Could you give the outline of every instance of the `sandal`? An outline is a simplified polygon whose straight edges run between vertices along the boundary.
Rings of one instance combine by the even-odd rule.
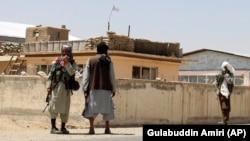
[[[104,133],[107,134],[111,134],[111,130],[108,128],[106,128]]]
[[[90,128],[88,134],[92,135],[95,134],[94,128]]]

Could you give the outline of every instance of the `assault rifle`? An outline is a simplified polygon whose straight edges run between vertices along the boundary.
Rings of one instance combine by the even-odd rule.
[[[44,112],[47,108],[49,106],[49,102],[51,99],[51,92],[48,92],[46,99],[46,102],[47,104],[42,112]]]

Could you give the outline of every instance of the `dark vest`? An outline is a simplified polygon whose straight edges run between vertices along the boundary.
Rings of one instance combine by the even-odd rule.
[[[101,66],[99,59],[101,55],[100,54],[96,54],[98,55],[92,57],[89,59],[90,71],[90,75],[89,90],[97,89],[108,90],[112,91],[112,86],[110,78],[110,70],[109,66]]]

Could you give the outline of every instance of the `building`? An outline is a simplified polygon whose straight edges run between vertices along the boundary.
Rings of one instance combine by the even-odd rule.
[[[16,75],[21,74],[22,71],[29,75],[37,75],[38,72],[42,71],[47,75],[51,67],[51,63],[60,53],[60,49],[61,45],[66,43],[72,45],[73,49],[74,58],[78,64],[78,71],[82,72],[85,63],[88,58],[96,54],[96,44],[101,41],[105,41],[109,45],[110,49],[109,54],[112,58],[115,65],[116,76],[117,78],[140,79],[146,79],[153,80],[158,79],[166,81],[178,81],[178,72],[180,64],[185,60],[182,57],[182,50],[178,42],[157,42],[144,39],[135,39],[122,35],[118,35],[114,32],[108,31],[106,36],[93,37],[85,40],[70,40],[69,31],[65,26],[58,28],[38,25],[38,26],[25,27],[25,43],[21,46],[20,52],[15,54],[11,53],[9,54],[10,58],[9,62],[0,63],[2,69],[2,73]]]
[[[19,54],[23,52],[22,50],[24,47],[24,43],[27,42],[36,42],[57,41],[67,41],[80,40],[80,39],[69,34],[70,30],[66,29],[66,26],[64,25],[60,28],[45,26],[39,25],[39,26],[9,22],[0,22],[0,72],[3,74],[14,74],[19,73],[20,75],[20,72],[26,70],[25,65],[26,67],[25,61],[21,59],[25,56]]]
[[[211,83],[215,82],[215,75],[219,73],[221,70],[221,65],[223,61],[227,61],[234,66],[235,70],[236,70],[235,77],[235,84],[238,85],[250,86],[250,57],[235,54],[226,52],[208,49],[200,49],[194,51],[185,53],[183,54],[183,58],[188,58],[193,60],[195,61],[190,61],[181,65],[180,67],[179,76],[179,81],[181,81],[193,83]]]
[[[140,79],[144,79],[155,80],[156,78],[167,81],[178,81],[178,75],[179,65],[184,61],[182,58],[182,53],[178,43],[170,43],[154,42],[144,39],[133,39],[126,36],[120,35],[116,35],[114,32],[108,31],[106,36],[102,36],[98,37],[90,38],[86,40],[70,41],[60,41],[38,42],[34,42],[26,43],[23,49],[24,58],[18,58],[21,60],[25,60],[25,71],[29,74],[34,75],[38,73],[36,72],[42,71],[48,74],[51,66],[51,62],[60,54],[60,46],[65,43],[73,45],[73,50],[74,58],[78,64],[79,70],[77,71],[81,72],[88,58],[96,54],[96,44],[101,41],[105,41],[110,47],[109,54],[113,60],[117,78]]]
[[[40,26],[32,27],[27,27],[26,30],[26,36],[25,41],[26,43],[33,42],[39,42],[56,41],[68,41],[69,39],[69,29],[66,29],[66,26],[64,25],[61,26],[61,28],[57,28],[48,26],[44,26],[38,25]]]
[[[40,27],[39,32],[40,30],[45,28],[41,25],[35,26],[37,25],[25,24],[20,23],[8,22],[0,21],[0,43],[3,42],[10,42],[21,43],[25,43],[26,36],[26,29],[29,28],[29,29],[36,28]],[[68,40],[80,40],[80,38],[74,36],[68,33],[67,35],[68,37],[67,41]],[[50,28],[55,28],[57,30],[62,28],[60,28],[52,27]],[[64,28],[66,28],[66,26],[64,25],[61,26]],[[40,38],[41,38],[43,34],[40,34]],[[30,39],[31,38],[27,39],[30,40]],[[47,28],[49,29],[48,26]],[[28,34],[30,34],[29,32]]]

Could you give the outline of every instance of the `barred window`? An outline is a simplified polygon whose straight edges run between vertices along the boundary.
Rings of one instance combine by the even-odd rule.
[[[133,66],[132,71],[132,78],[135,79],[144,79],[155,80],[157,76],[157,70],[159,70],[155,67],[147,67],[137,66]]]
[[[196,83],[210,84],[214,83],[216,78],[214,77],[216,76],[210,75],[180,75],[179,77],[179,81],[183,82]],[[236,85],[244,85],[244,81],[243,76],[235,76],[234,83]]]

